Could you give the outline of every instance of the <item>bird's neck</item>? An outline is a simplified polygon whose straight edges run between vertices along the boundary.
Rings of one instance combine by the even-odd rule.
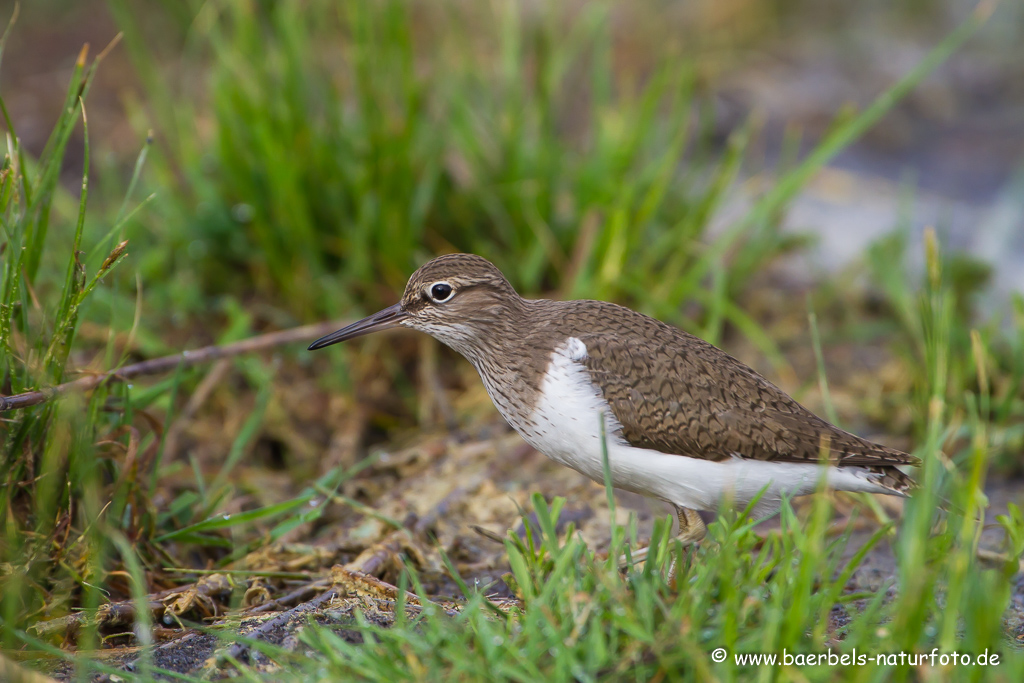
[[[557,317],[557,312],[550,307],[558,302],[516,298],[500,316],[489,319],[486,331],[475,338],[471,348],[458,349],[476,368],[493,402],[503,416],[513,427],[522,432],[537,402],[553,348],[546,340],[547,336],[544,332]]]
[[[493,310],[484,312],[480,320],[470,320],[465,323],[474,329],[471,339],[455,348],[479,369],[485,365],[490,366],[496,363],[502,365],[515,364],[522,353],[520,346],[531,327],[531,311],[533,302],[516,296],[504,302]]]

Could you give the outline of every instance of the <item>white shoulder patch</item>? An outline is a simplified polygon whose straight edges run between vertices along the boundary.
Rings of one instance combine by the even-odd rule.
[[[564,349],[564,353],[570,360],[579,362],[585,360],[589,354],[586,346],[579,338],[573,337],[569,337],[566,342]]]

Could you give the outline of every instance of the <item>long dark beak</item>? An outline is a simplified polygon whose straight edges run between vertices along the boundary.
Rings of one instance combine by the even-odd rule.
[[[307,350],[316,350],[337,343],[345,341],[374,332],[392,328],[398,326],[408,315],[401,307],[400,302],[332,333],[318,339],[309,346]]]

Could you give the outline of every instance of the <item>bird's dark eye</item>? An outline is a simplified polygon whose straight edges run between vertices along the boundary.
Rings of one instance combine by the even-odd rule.
[[[453,295],[453,289],[451,285],[445,282],[440,282],[432,285],[430,289],[430,297],[436,302],[443,302],[448,300]]]

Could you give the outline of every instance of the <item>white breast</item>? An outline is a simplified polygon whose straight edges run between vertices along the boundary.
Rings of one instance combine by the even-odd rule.
[[[615,487],[663,499],[678,506],[701,510],[717,510],[724,498],[743,509],[763,488],[767,487],[755,510],[756,517],[777,511],[783,495],[805,495],[816,490],[823,468],[816,464],[769,462],[731,457],[718,462],[634,447],[627,444],[621,435],[621,427],[582,362],[587,356],[586,344],[572,336],[553,353],[541,389],[541,395],[530,418],[525,424],[510,420],[514,428],[535,448],[557,462],[572,468],[598,482],[603,482],[603,442],[607,444],[612,483]],[[826,467],[829,486],[844,490],[883,492],[881,488],[869,481],[865,469],[854,467]]]
[[[545,376],[540,388],[541,394],[527,424],[516,427],[521,435],[535,448],[557,462],[570,467],[597,481],[603,481],[602,438],[606,439],[609,448],[626,446],[619,435],[620,426],[597,388],[593,384],[586,369],[580,362],[586,358],[587,350],[585,344],[577,338],[571,337],[553,353]],[[605,424],[602,436],[602,419]]]

